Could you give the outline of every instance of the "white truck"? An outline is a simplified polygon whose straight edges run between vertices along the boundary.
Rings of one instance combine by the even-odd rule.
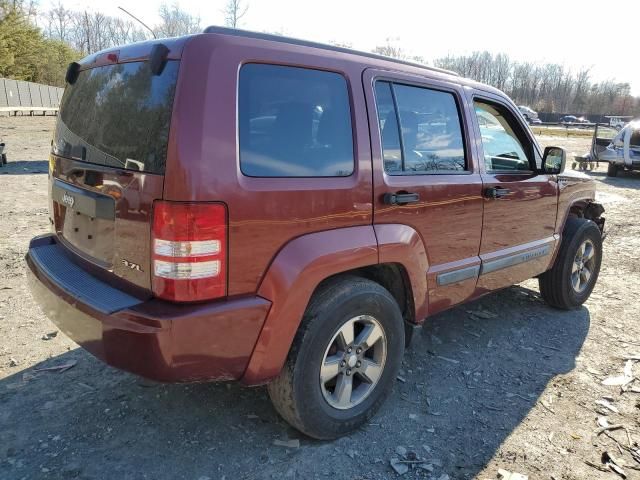
[[[595,129],[592,144],[591,156],[593,160],[608,162],[607,176],[616,177],[619,171],[625,171],[640,170],[640,120],[630,122],[620,130],[610,126],[597,125]]]

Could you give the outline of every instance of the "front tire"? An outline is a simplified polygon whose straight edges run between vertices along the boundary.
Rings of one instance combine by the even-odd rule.
[[[618,174],[618,168],[616,164],[612,162],[611,161],[608,165],[607,172],[607,176],[610,177],[616,177]]]
[[[539,284],[541,295],[546,302],[553,307],[567,310],[579,307],[588,299],[597,281],[600,269],[602,257],[602,238],[600,230],[594,222],[583,218],[569,217],[565,226],[561,245],[553,267],[539,277]]]
[[[274,407],[287,422],[308,436],[319,439],[333,439],[344,435],[361,426],[373,416],[391,391],[401,363],[404,350],[404,325],[401,311],[393,296],[379,284],[363,278],[349,276],[334,281],[322,287],[312,297],[281,373],[267,387]]]

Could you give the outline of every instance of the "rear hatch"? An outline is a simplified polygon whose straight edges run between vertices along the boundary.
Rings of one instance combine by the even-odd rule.
[[[106,64],[80,71],[74,83],[67,86],[62,100],[52,147],[50,184],[51,214],[54,229],[61,243],[76,254],[97,267],[146,290],[151,288],[150,261],[150,241],[153,201],[162,198],[170,123],[179,65],[178,60],[167,60],[160,74],[153,74],[148,60]]]

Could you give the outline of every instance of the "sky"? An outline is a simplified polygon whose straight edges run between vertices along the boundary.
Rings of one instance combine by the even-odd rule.
[[[611,3],[612,9],[605,7],[605,2],[566,0],[481,0],[382,0],[244,0],[250,7],[239,28],[276,32],[289,36],[321,42],[336,41],[360,50],[370,50],[389,39],[409,54],[421,56],[428,61],[451,54],[456,55],[486,50],[492,53],[506,53],[514,60],[541,63],[559,63],[571,69],[591,68],[591,81],[613,80],[630,83],[633,95],[640,96],[640,65],[632,51],[620,54],[619,47],[636,44],[638,34],[634,32],[640,13],[640,0],[620,0]],[[127,16],[116,8],[120,4],[147,23],[155,23],[160,0],[138,0],[134,2],[94,0],[61,0],[67,8],[95,10],[114,16]],[[203,26],[224,24],[224,0],[178,0],[179,7],[201,17]],[[41,0],[42,9],[59,0]]]

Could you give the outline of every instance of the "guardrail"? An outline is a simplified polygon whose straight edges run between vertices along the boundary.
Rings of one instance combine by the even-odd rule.
[[[10,116],[13,112],[14,115],[27,113],[31,115],[38,113],[45,115],[49,112],[57,113],[64,89],[56,87],[35,83],[10,79],[0,78],[0,113],[7,112]]]
[[[41,112],[43,116],[50,112],[57,116],[59,109],[58,107],[0,107],[0,113],[5,112],[9,113],[9,117],[13,113],[14,117],[19,113],[29,113],[30,117],[37,113]]]

